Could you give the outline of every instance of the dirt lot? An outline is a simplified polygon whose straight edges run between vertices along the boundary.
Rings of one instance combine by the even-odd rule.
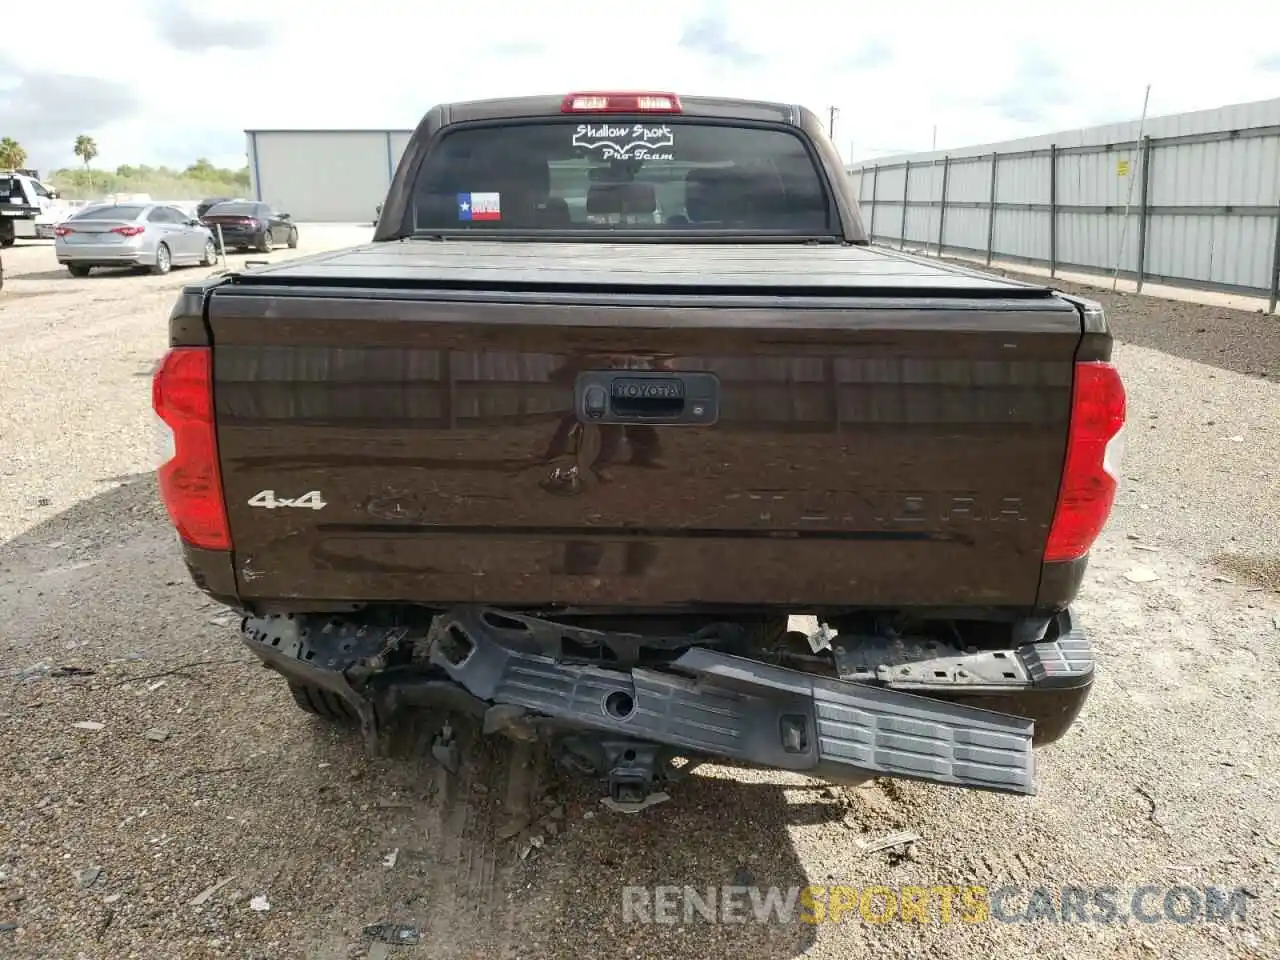
[[[1043,754],[1041,794],[1024,800],[889,782],[858,790],[831,790],[805,780],[711,769],[665,804],[634,817],[611,814],[582,786],[552,783],[540,848],[494,836],[494,783],[467,777],[446,792],[428,764],[365,760],[357,743],[294,710],[281,681],[240,650],[232,619],[190,586],[147,473],[160,456],[146,378],[166,343],[165,321],[177,286],[203,269],[162,277],[104,276],[75,281],[57,270],[47,244],[4,250],[7,282],[0,299],[0,702],[0,957],[78,958],[643,957],[1237,958],[1276,957],[1280,934],[1280,774],[1280,366],[1280,320],[1210,307],[1094,292],[1111,306],[1131,401],[1126,477],[1113,520],[1099,545],[1079,611],[1098,645],[1102,672],[1079,730]],[[1033,885],[1248,887],[1246,922],[1210,923],[864,923],[855,909],[842,923],[628,925],[622,915],[623,885]],[[861,853],[856,841],[898,828],[919,834],[913,857]],[[419,944],[389,947],[363,930],[384,920],[414,926]],[[360,240],[360,232],[304,229],[301,252]]]

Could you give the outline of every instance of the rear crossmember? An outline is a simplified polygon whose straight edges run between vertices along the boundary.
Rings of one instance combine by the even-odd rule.
[[[567,660],[558,654],[565,638],[584,649],[640,643],[635,635],[603,632],[480,607],[461,607],[436,616],[426,631],[404,626],[379,626],[320,615],[249,617],[242,623],[245,642],[263,662],[293,682],[332,691],[353,708],[371,752],[384,752],[385,734],[404,710],[427,708],[465,715],[481,723],[486,734],[504,734],[516,740],[550,739],[562,764],[604,778],[615,801],[635,804],[666,782],[679,779],[676,757],[778,768],[843,783],[888,775],[974,789],[1034,795],[1033,720],[919,694],[945,695],[962,686],[966,692],[995,693],[1091,681],[1094,664],[1087,640],[1067,619],[1057,634],[1009,651],[976,652],[868,670],[868,659],[837,643],[832,653],[843,679],[807,673],[698,646],[696,638],[682,638],[682,650],[662,668],[616,669]],[[456,764],[445,735],[432,750],[447,767]]]

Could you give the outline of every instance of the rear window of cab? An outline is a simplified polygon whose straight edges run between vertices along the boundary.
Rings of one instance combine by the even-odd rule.
[[[783,129],[704,122],[669,115],[637,117],[579,116],[495,125],[462,126],[444,132],[421,164],[411,197],[414,232],[471,231],[595,232],[649,230],[664,232],[729,231],[740,234],[782,234],[829,236],[834,232],[829,196],[814,158],[798,133]]]

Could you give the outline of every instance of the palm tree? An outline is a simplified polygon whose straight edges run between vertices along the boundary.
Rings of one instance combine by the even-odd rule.
[[[17,169],[23,167],[27,158],[27,153],[16,140],[5,136],[0,142],[0,168],[9,169]]]
[[[89,166],[91,161],[98,156],[98,149],[95,141],[90,135],[82,134],[76,137],[74,145],[74,152],[76,156],[82,159],[87,173],[89,172]]]

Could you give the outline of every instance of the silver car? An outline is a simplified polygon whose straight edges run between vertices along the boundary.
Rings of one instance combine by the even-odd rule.
[[[121,267],[147,268],[151,273],[166,274],[173,265],[191,264],[214,265],[218,251],[211,232],[190,215],[173,205],[156,203],[121,203],[86,208],[59,224],[55,230],[55,250],[58,261],[67,267],[72,276],[85,277],[95,267]]]

